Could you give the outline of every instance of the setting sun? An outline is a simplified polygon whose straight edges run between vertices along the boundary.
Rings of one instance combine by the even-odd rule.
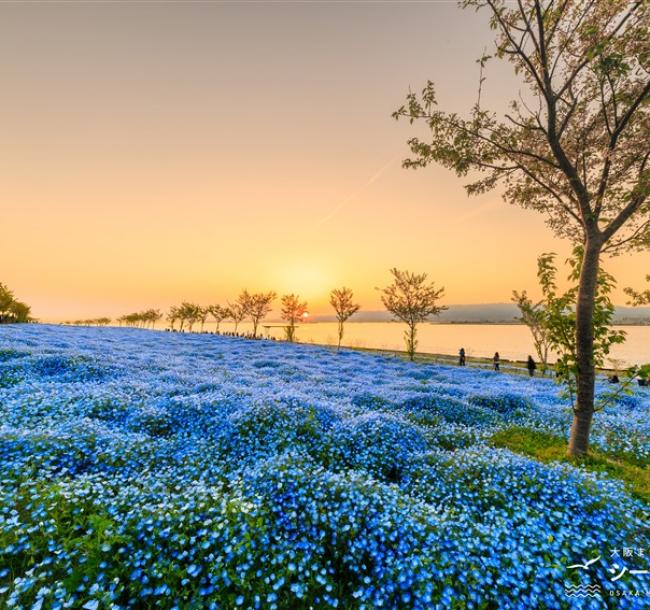
[[[278,294],[293,293],[300,294],[308,303],[311,309],[324,307],[327,301],[329,291],[336,281],[336,277],[328,269],[325,263],[311,262],[305,258],[299,262],[287,262],[273,272],[271,284],[277,287]]]

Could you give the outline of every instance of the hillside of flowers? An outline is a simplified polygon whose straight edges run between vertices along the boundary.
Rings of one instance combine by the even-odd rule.
[[[32,610],[70,608],[89,610],[138,608],[191,609],[471,609],[650,608],[650,598],[626,593],[650,588],[650,575],[628,573],[649,567],[647,557],[618,557],[614,550],[650,548],[647,505],[631,496],[620,481],[564,463],[546,465],[490,444],[493,433],[513,425],[567,436],[572,414],[552,381],[453,367],[411,364],[396,358],[269,341],[128,329],[91,329],[29,325],[0,328],[0,608]],[[603,451],[650,465],[650,394],[641,388],[596,415],[592,443]],[[599,585],[602,596],[569,596],[567,585]],[[567,569],[598,556],[602,559],[585,569]]]

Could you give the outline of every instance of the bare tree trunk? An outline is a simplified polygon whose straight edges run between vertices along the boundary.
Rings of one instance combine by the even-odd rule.
[[[340,349],[341,344],[343,336],[343,322],[339,320],[338,325],[338,338],[337,351],[341,350]]]
[[[589,445],[589,437],[594,410],[595,382],[594,343],[593,317],[599,267],[600,243],[592,244],[588,241],[584,253],[580,275],[578,296],[576,308],[576,327],[577,397],[568,450],[569,456],[578,457],[586,455]]]

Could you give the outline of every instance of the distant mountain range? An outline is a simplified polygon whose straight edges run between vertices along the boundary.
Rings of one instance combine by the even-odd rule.
[[[466,323],[507,324],[517,323],[519,313],[517,307],[511,303],[489,303],[485,304],[468,305],[464,304],[450,305],[448,309],[432,320],[433,323],[455,323],[459,324]],[[642,307],[634,308],[621,306],[616,308],[615,322],[619,324],[650,324],[650,307]],[[349,321],[360,322],[386,322],[392,319],[392,315],[385,311],[360,311],[352,317]],[[314,315],[309,320],[313,322],[328,322],[337,321],[334,315]]]

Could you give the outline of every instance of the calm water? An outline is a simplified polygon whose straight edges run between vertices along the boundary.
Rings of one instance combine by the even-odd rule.
[[[460,347],[464,347],[468,356],[480,356],[490,357],[498,350],[502,358],[522,360],[529,354],[534,355],[534,348],[527,327],[518,325],[424,324],[419,327],[418,339],[419,339],[418,351],[441,354],[456,355]],[[350,323],[346,324],[343,344],[354,347],[404,350],[403,338],[404,326],[396,323]],[[612,367],[650,362],[650,326],[628,326],[623,328],[627,333],[626,343],[620,346],[615,346],[606,366]],[[310,343],[336,344],[337,334],[337,323],[312,323],[301,325],[296,332],[299,342]],[[274,328],[270,330],[272,336],[283,338],[282,328]],[[240,324],[240,331],[247,331],[251,329],[250,324]],[[221,324],[221,330],[232,330],[233,324]],[[214,324],[206,324],[205,330],[214,330]]]

